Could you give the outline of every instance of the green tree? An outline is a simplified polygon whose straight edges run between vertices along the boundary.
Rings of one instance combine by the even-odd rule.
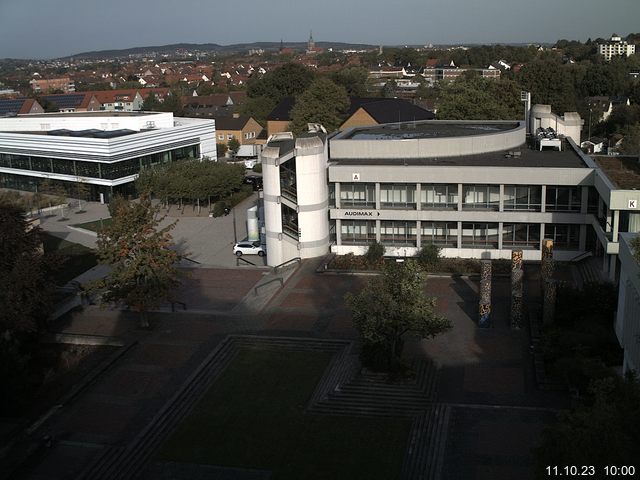
[[[440,95],[438,113],[438,119],[457,120],[463,119],[468,120],[507,120],[520,119],[524,117],[524,109],[520,100],[520,89],[513,81],[505,79],[496,80],[483,78],[476,74],[470,74],[459,78],[454,81],[440,87]]]
[[[247,95],[252,98],[262,97],[266,97],[272,100],[276,104],[284,97],[297,95],[305,91],[312,82],[315,76],[312,71],[301,65],[294,63],[288,63],[272,71],[267,73],[260,78],[251,78],[247,84]]]
[[[345,300],[352,313],[354,324],[363,339],[365,347],[363,352],[375,350],[381,354],[388,370],[394,369],[400,362],[403,344],[403,336],[409,332],[418,338],[431,338],[452,328],[451,322],[435,312],[436,298],[426,298],[423,291],[425,278],[424,272],[416,262],[410,260],[402,263],[391,263],[384,266],[382,275],[374,278],[357,294],[347,293]],[[363,357],[363,362],[369,360]]]
[[[266,120],[270,112],[273,110],[277,103],[276,101],[269,97],[263,96],[258,97],[249,98],[237,109],[240,115],[252,117],[264,127],[266,124]]]
[[[516,76],[516,81],[526,90],[531,92],[532,96],[532,103],[549,104],[555,112],[562,113],[576,110],[576,103],[575,88],[569,66],[562,65],[557,59],[553,60],[538,59],[526,65]]]
[[[141,107],[143,111],[160,111],[161,103],[153,92],[149,92],[143,102],[142,107]]]
[[[396,97],[398,88],[397,83],[393,80],[388,80],[383,87],[382,92],[382,96],[386,98],[392,98]]]
[[[340,86],[344,87],[350,97],[363,97],[367,95],[367,90],[366,86],[368,78],[368,72],[366,68],[362,67],[349,67],[333,73],[330,77],[333,82]]]
[[[428,269],[432,269],[437,265],[440,258],[441,252],[441,248],[433,244],[424,244],[418,253],[417,259],[419,263],[423,268]]]
[[[306,91],[296,99],[296,103],[291,113],[291,130],[297,133],[305,132],[307,128],[307,123],[320,123],[330,132],[337,130],[344,119],[349,107],[350,102],[346,90],[342,87],[337,85],[327,78],[320,78],[312,83]]]
[[[637,124],[627,126],[621,131],[624,136],[621,147],[621,152],[625,155],[631,155],[640,157],[640,123],[635,123]]]
[[[217,156],[219,157],[223,157],[225,156],[227,151],[228,151],[228,147],[226,143],[217,143],[216,146]]]
[[[101,303],[122,302],[140,314],[140,327],[148,328],[148,311],[159,306],[164,302],[173,300],[174,292],[180,284],[180,274],[176,263],[184,256],[176,251],[170,232],[175,226],[175,222],[161,228],[159,226],[161,219],[157,217],[158,207],[153,207],[148,196],[144,196],[136,203],[120,200],[115,206],[110,224],[98,233],[98,254],[100,262],[111,267],[109,274],[93,286],[92,290],[102,292]]]
[[[365,255],[368,265],[372,267],[377,267],[381,266],[384,258],[385,250],[385,246],[379,242],[375,241],[370,244]]]
[[[228,141],[227,146],[228,146],[228,150],[235,156],[235,155],[238,151],[240,147],[240,143],[236,138],[232,138],[232,139]]]

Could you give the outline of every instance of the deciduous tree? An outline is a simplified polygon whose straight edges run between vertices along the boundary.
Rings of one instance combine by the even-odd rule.
[[[98,234],[98,253],[101,263],[108,265],[112,268],[107,276],[95,284],[92,289],[102,293],[102,303],[122,302],[139,313],[141,327],[148,327],[148,311],[157,307],[164,302],[173,300],[175,290],[180,284],[180,272],[177,267],[177,262],[184,256],[176,251],[170,232],[175,227],[175,222],[164,227],[159,228],[158,208],[153,207],[148,196],[142,196],[139,202],[119,201],[112,217],[112,222]]]
[[[409,333],[419,338],[431,338],[452,328],[451,322],[435,312],[436,299],[424,296],[424,272],[416,262],[410,260],[402,263],[392,263],[385,265],[382,275],[374,278],[357,294],[348,293],[345,298],[346,302],[352,313],[354,324],[362,337],[365,345],[365,350],[377,349],[385,357],[387,369],[392,369],[401,357],[404,335]]]
[[[340,125],[343,121],[349,107],[349,98],[346,91],[343,87],[337,85],[327,78],[320,78],[312,83],[306,91],[296,99],[296,103],[291,113],[291,128],[293,132],[300,133],[306,131],[308,123],[319,123],[323,125],[328,132],[337,130]]]

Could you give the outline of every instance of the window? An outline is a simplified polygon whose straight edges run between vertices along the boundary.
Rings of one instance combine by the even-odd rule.
[[[505,185],[503,201],[504,205],[504,210],[531,211],[541,211],[541,186],[511,185]]]
[[[498,248],[498,223],[462,223],[462,248]]]
[[[74,161],[70,160],[60,159],[52,159],[53,171],[54,173],[58,173],[70,175],[75,175],[75,168]]]
[[[540,224],[504,224],[502,232],[502,240],[504,248],[511,248],[538,249],[540,244]]]
[[[416,196],[415,194],[416,188],[415,184],[381,184],[380,189],[380,200],[382,208],[391,208],[416,209]]]
[[[566,211],[579,212],[581,209],[581,194],[582,188],[573,186],[547,186],[546,191],[546,211]]]
[[[234,139],[234,135],[232,134],[227,134],[227,140],[231,140]]]
[[[51,172],[51,161],[49,158],[35,157],[31,157],[31,166],[32,170],[44,172]],[[72,163],[71,160],[67,162]]]
[[[474,209],[497,210],[499,209],[499,185],[463,185],[463,209]]]
[[[579,235],[580,227],[579,225],[565,224],[547,224],[545,227],[545,238],[549,238],[553,240],[554,244],[554,249],[563,250],[579,250]]]
[[[376,221],[341,220],[341,240],[344,245],[367,245],[374,242],[376,239]]]
[[[457,209],[458,199],[458,184],[423,184],[421,187],[420,199],[422,209]]]
[[[381,243],[386,245],[401,246],[416,246],[416,222],[392,221],[381,221],[380,232]]]
[[[421,222],[421,245],[433,244],[442,247],[457,247],[457,234],[458,236],[457,222]]]
[[[340,186],[340,204],[341,208],[375,208],[376,204],[375,199],[375,185],[368,183],[342,183]]]

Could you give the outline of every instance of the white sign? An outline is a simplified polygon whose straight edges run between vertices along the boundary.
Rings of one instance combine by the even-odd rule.
[[[360,180],[360,174],[358,173],[352,173],[352,181],[357,182],[361,181]]]
[[[638,207],[638,201],[636,200],[628,200],[628,208],[631,209],[637,209]]]

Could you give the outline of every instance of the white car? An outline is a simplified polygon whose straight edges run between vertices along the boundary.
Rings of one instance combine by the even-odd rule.
[[[255,255],[264,256],[265,253],[260,242],[240,242],[235,244],[233,248],[233,252],[236,256],[249,255]]]

